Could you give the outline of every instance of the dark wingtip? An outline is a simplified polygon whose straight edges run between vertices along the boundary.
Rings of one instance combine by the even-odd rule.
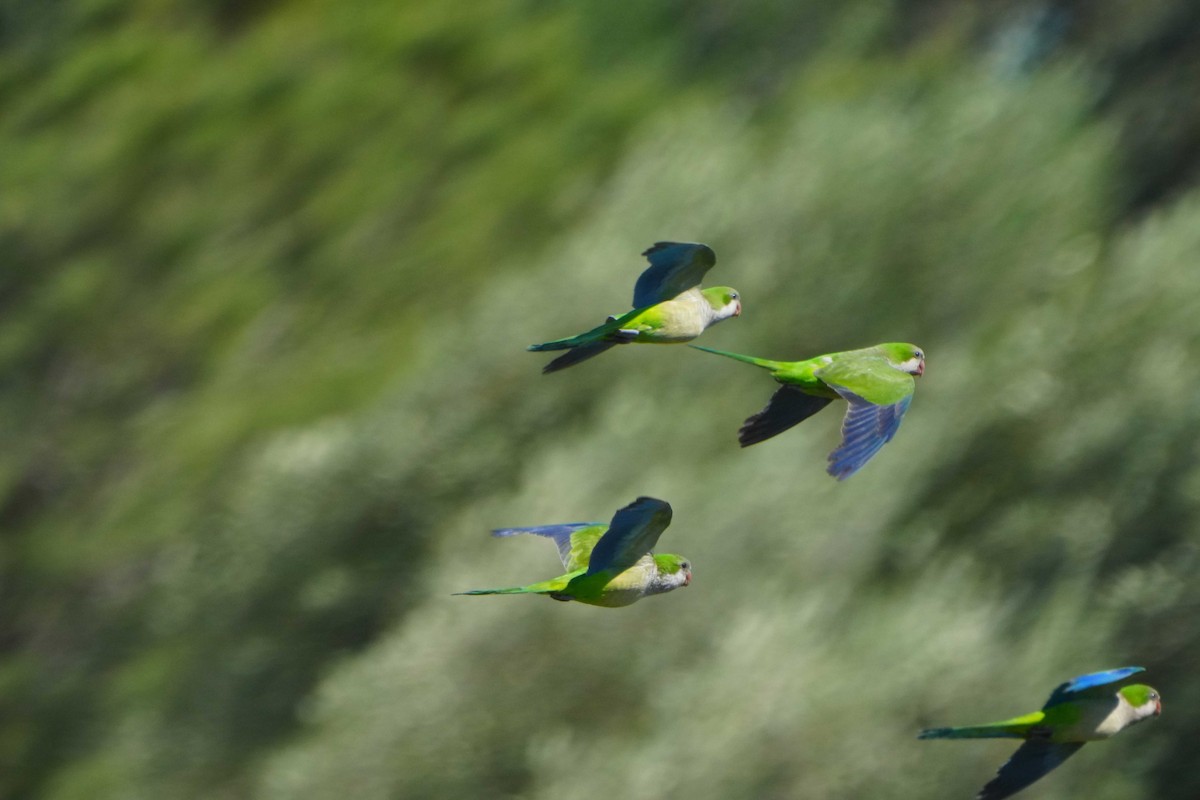
[[[827,473],[839,481],[844,481],[858,471],[859,467],[854,467],[848,468],[844,466],[838,466],[831,464],[827,467]]]
[[[757,434],[752,431],[747,431],[743,429],[738,432],[738,439],[740,446],[744,448],[762,442],[771,437],[765,437]]]
[[[554,359],[545,365],[542,370],[543,375],[558,372],[577,363],[585,359],[574,357],[575,350],[568,350],[567,353]]]
[[[547,364],[542,370],[543,374],[557,371],[574,365],[599,355],[617,344],[616,342],[600,341],[581,345],[572,346],[564,353]]]
[[[738,432],[738,440],[742,447],[746,447],[763,442],[779,434],[783,430],[767,432],[759,425],[762,411],[747,418]]]

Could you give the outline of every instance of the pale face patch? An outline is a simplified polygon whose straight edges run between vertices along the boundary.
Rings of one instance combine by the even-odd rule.
[[[659,572],[652,584],[648,593],[661,593],[671,591],[675,589],[689,584],[691,578],[690,569],[682,569],[682,568],[673,573],[669,573]]]
[[[1085,738],[1106,738],[1115,734],[1127,727],[1158,714],[1161,708],[1160,702],[1157,697],[1139,706],[1132,705],[1119,691],[1116,695],[1118,705],[1114,708],[1105,707],[1105,713],[1101,719],[1091,721],[1095,731]]]
[[[922,375],[924,368],[924,359],[921,357],[913,357],[899,363],[896,368],[901,371],[913,375]]]

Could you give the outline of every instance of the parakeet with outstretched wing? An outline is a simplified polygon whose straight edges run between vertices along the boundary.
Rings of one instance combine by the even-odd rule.
[[[1144,670],[1140,667],[1126,667],[1082,675],[1058,686],[1040,711],[1014,718],[977,726],[927,729],[920,732],[918,738],[925,739],[951,738],[1017,738],[1026,740],[977,796],[975,800],[1002,800],[1023,789],[1057,767],[1074,754],[1087,742],[1105,739],[1138,722],[1161,713],[1161,699],[1157,691],[1143,684],[1128,684],[1114,691],[1112,685]]]
[[[640,497],[632,503],[616,512],[610,523],[578,523],[495,530],[492,535],[507,536],[528,533],[547,537],[555,540],[566,573],[550,580],[519,587],[466,591],[462,595],[508,594],[545,594],[557,600],[572,600],[593,605],[615,607],[632,604],[644,596],[667,592],[691,583],[691,563],[680,555],[651,553],[663,531],[669,526],[672,516],[671,506],[664,501],[648,497]]]
[[[709,327],[741,313],[740,295],[730,287],[712,287],[701,290],[699,285],[704,275],[715,263],[715,253],[707,245],[695,243],[658,242],[643,253],[651,264],[640,276],[635,286],[632,310],[619,316],[611,316],[605,323],[580,335],[529,346],[530,351],[569,351],[552,361],[542,371],[547,373],[557,371],[593,357],[621,343],[678,343],[693,340]]]
[[[916,378],[924,373],[926,355],[918,346],[905,343],[885,343],[868,348],[823,355],[797,362],[773,361],[692,345],[697,349],[745,362],[769,370],[773,378],[782,385],[762,410],[746,419],[739,432],[739,442],[744,447],[764,441],[805,420],[839,397],[849,405],[842,423],[842,443],[829,456],[828,472],[839,480],[845,479],[859,470],[894,436],[911,402]]]

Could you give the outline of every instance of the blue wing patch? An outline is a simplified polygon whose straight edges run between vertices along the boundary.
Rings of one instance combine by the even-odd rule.
[[[1055,689],[1043,708],[1048,708],[1068,700],[1071,696],[1097,687],[1104,686],[1118,682],[1134,674],[1145,671],[1143,667],[1131,666],[1082,675],[1064,683]]]
[[[1029,740],[1019,748],[1009,760],[1000,769],[996,777],[982,788],[975,800],[1001,800],[1012,795],[1036,781],[1060,765],[1083,746],[1083,742],[1054,743],[1043,740]]]
[[[716,262],[715,252],[706,245],[698,243],[658,242],[642,253],[652,265],[640,275],[635,285],[632,308],[640,309],[671,299],[689,289],[699,285],[705,274]]]
[[[581,522],[529,527],[497,529],[492,531],[492,536],[505,537],[523,534],[532,534],[553,539],[558,549],[561,561],[567,568],[571,549],[571,536],[579,530],[591,527],[602,526],[606,523],[592,522]]]
[[[606,532],[596,544],[591,553],[588,566],[588,575],[610,569],[618,573],[627,569],[652,550],[661,534],[670,524],[673,512],[670,505],[665,501],[650,497],[642,496],[616,512]]]
[[[893,438],[912,399],[912,394],[891,405],[875,405],[850,391],[834,386],[835,390],[848,401],[849,407],[843,420],[841,445],[829,455],[828,473],[839,480],[848,478],[860,469],[888,442]]]

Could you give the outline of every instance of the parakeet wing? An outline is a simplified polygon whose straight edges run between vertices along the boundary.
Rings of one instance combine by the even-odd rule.
[[[1083,746],[1083,742],[1054,743],[1043,740],[1029,740],[1020,747],[1009,760],[1000,769],[996,777],[982,788],[975,800],[1001,800],[1010,796],[1031,784],[1060,765]]]
[[[594,546],[588,566],[588,575],[607,570],[619,573],[627,569],[652,550],[662,532],[669,526],[672,516],[672,508],[664,501],[648,497],[640,497],[632,503],[616,512],[607,531]]]
[[[911,394],[904,396],[897,402],[887,405],[876,405],[849,391],[835,387],[840,395],[848,401],[848,408],[842,424],[842,443],[829,455],[827,471],[839,480],[847,478],[863,467],[884,445],[893,438],[911,401]]]
[[[1143,667],[1131,666],[1086,674],[1075,678],[1062,684],[1055,689],[1043,708],[1047,708],[1077,697],[1081,694],[1100,687],[1105,687],[1123,680],[1134,674],[1145,671]]]
[[[833,400],[807,394],[794,387],[785,385],[776,391],[763,409],[746,420],[738,432],[739,443],[744,447],[764,441],[801,422],[821,410]]]
[[[841,357],[814,371],[814,375],[843,396],[848,392],[870,403],[877,405],[893,405],[912,395],[915,388],[915,382],[912,376],[893,367],[888,360],[881,355],[869,355],[864,354]]]
[[[549,362],[541,371],[545,374],[553,373],[594,357],[615,346],[615,342],[603,341],[598,341],[571,348],[565,353]]]
[[[641,254],[649,260],[651,266],[640,275],[636,283],[633,298],[633,308],[639,309],[672,299],[687,290],[699,285],[707,271],[715,265],[716,259],[714,251],[703,243],[658,242]]]
[[[561,561],[568,571],[579,569],[587,565],[592,549],[608,527],[603,523],[591,522],[581,522],[531,527],[498,529],[491,532],[495,536],[505,537],[523,534],[532,534],[553,539],[558,549]]]

